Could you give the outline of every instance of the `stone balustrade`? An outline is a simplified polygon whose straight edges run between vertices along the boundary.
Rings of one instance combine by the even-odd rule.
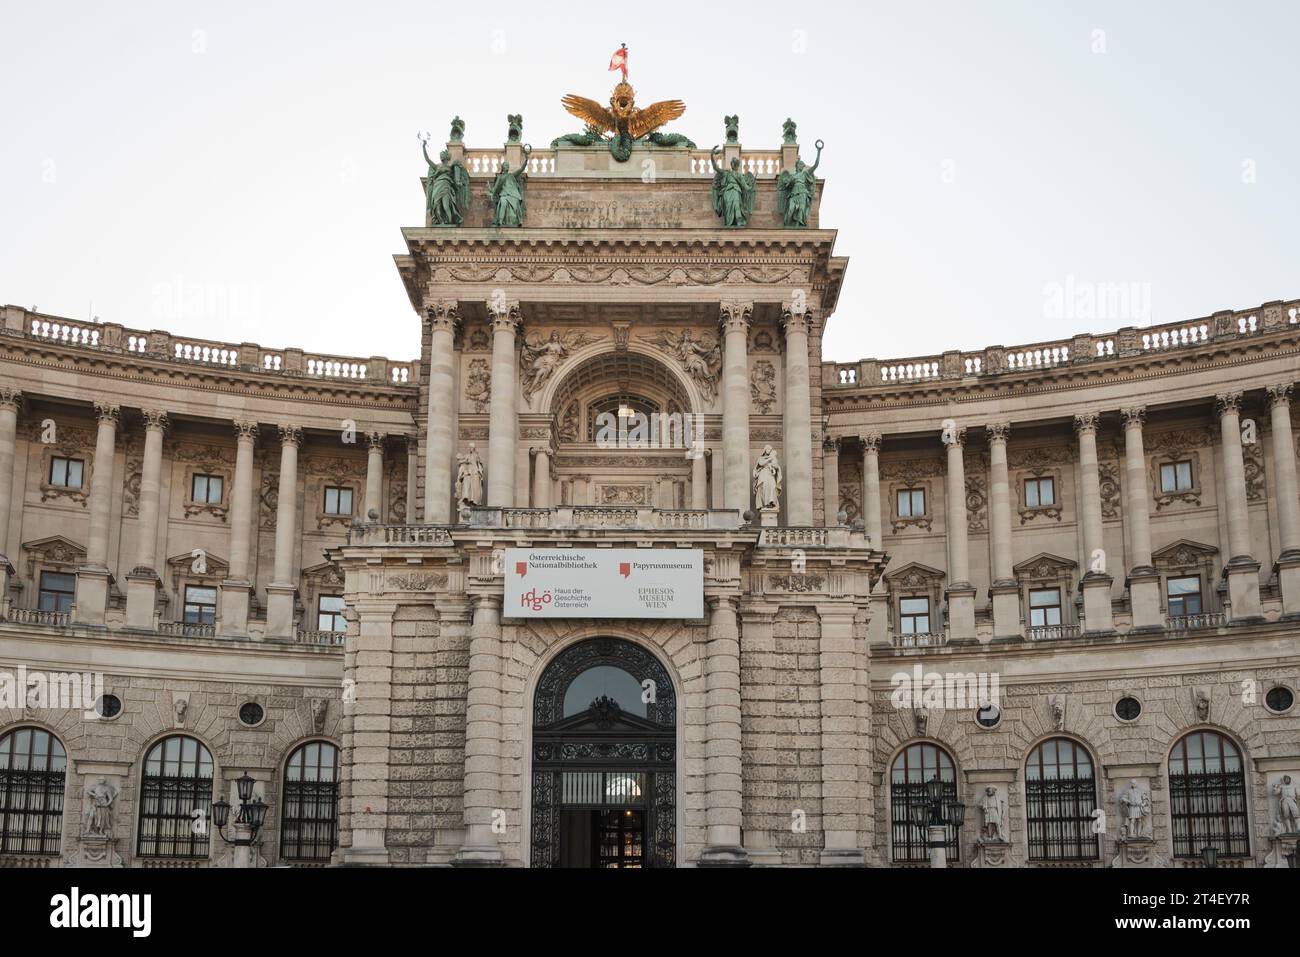
[[[1026,372],[1043,372],[1096,362],[1109,362],[1184,349],[1198,348],[1207,344],[1296,328],[1300,323],[1300,301],[1283,302],[1277,301],[1246,310],[1220,312],[1204,318],[1145,327],[1125,327],[1111,333],[1077,335],[1070,339],[1006,347],[994,346],[975,351],[949,351],[937,355],[892,359],[865,359],[854,362],[824,362],[822,384],[827,389],[894,386]]]

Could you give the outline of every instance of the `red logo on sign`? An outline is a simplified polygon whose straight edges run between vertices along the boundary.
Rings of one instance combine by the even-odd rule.
[[[552,600],[552,596],[549,589],[545,590],[539,595],[535,588],[529,592],[521,595],[521,607],[530,608],[534,611],[540,611],[545,604],[549,604]]]
[[[516,563],[516,574],[521,577],[525,577],[527,572],[527,561],[521,561]]]
[[[619,572],[622,577],[627,578],[630,576],[631,570],[631,562],[621,562],[619,566]]]

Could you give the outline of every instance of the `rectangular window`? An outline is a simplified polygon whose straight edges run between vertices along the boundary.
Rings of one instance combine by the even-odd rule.
[[[1061,592],[1059,588],[1031,590],[1029,594],[1030,614],[1030,627],[1040,627],[1062,625]]]
[[[1054,484],[1054,477],[1038,477],[1025,479],[1025,502],[1027,507],[1043,507],[1055,505]]]
[[[40,611],[70,612],[74,599],[76,579],[75,575],[55,572],[41,572],[38,600],[38,607]]]
[[[185,586],[184,624],[197,624],[210,625],[215,623],[216,602],[217,594],[216,588],[199,586]]]
[[[1161,491],[1169,493],[1186,491],[1192,489],[1192,466],[1190,460],[1186,460],[1170,463],[1162,464],[1160,468],[1160,475]]]
[[[219,476],[200,474],[193,474],[192,479],[192,489],[191,500],[196,503],[213,504],[221,504],[223,496],[223,478]]]
[[[327,486],[324,490],[324,514],[349,516],[353,514],[353,490],[349,488]]]
[[[900,599],[900,634],[930,634],[930,616],[929,607],[930,601],[928,597],[906,597]]]
[[[78,488],[83,487],[84,460],[56,456],[51,458],[49,485],[57,487]]]
[[[1189,576],[1167,579],[1167,612],[1170,617],[1181,617],[1202,614],[1202,602],[1200,576]]]
[[[340,596],[321,595],[318,602],[318,630],[322,631],[345,632],[347,627],[344,615],[344,598]]]
[[[921,517],[925,515],[925,490],[922,488],[898,489],[897,498],[897,510],[900,518]]]

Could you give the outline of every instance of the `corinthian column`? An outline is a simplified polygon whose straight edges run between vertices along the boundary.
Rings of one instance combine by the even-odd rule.
[[[247,624],[252,584],[250,579],[253,501],[253,456],[258,433],[257,422],[235,421],[233,425],[237,443],[234,483],[231,494],[230,519],[229,577],[221,582],[221,634],[247,638],[248,632]]]
[[[154,615],[160,581],[155,567],[159,517],[163,438],[169,423],[166,412],[144,409],[142,415],[146,427],[138,514],[136,564],[127,577],[127,627],[149,630],[155,629]]]
[[[1080,489],[1083,546],[1088,567],[1081,580],[1084,603],[1084,622],[1087,633],[1113,632],[1111,598],[1112,579],[1104,548],[1098,458],[1096,436],[1099,414],[1094,411],[1074,416],[1074,425],[1079,440]]]
[[[995,638],[1021,634],[1019,588],[1014,578],[1011,545],[1011,524],[1009,478],[1007,451],[1010,427],[1007,422],[988,424],[990,475],[989,483],[990,533],[992,552],[992,581],[990,589],[993,606]]]
[[[1122,410],[1125,434],[1125,483],[1129,539],[1132,555],[1128,578],[1133,630],[1163,628],[1163,620],[1160,607],[1160,576],[1151,564],[1151,547],[1148,504],[1149,496],[1143,439],[1145,407],[1139,406]]]
[[[517,428],[516,389],[516,334],[521,321],[519,302],[493,299],[488,301],[488,310],[492,317],[493,343],[489,428],[489,450],[487,470],[487,505],[510,508],[515,505],[515,483]]]
[[[1275,479],[1281,551],[1277,563],[1277,567],[1283,602],[1283,617],[1288,619],[1300,617],[1300,505],[1294,442],[1290,413],[1291,383],[1283,383],[1268,388],[1271,422],[1272,452]]]
[[[750,508],[749,417],[750,392],[747,351],[748,331],[752,315],[752,302],[723,302],[721,306],[721,322],[724,338],[723,400],[724,508],[737,510],[742,514]]]
[[[838,514],[840,507],[839,476],[839,454],[841,442],[839,438],[826,437],[823,442],[823,483],[824,525],[828,527],[839,525]]]
[[[784,421],[785,433],[783,444],[786,461],[786,525],[809,526],[813,523],[812,485],[812,438],[811,401],[808,356],[809,313],[793,304],[784,304],[781,320],[785,331],[785,390]]]
[[[290,640],[294,637],[295,555],[298,543],[297,526],[298,509],[297,496],[297,470],[298,452],[304,436],[297,425],[280,425],[281,458],[277,500],[275,545],[273,579],[266,587],[268,603],[266,637],[270,639]]]
[[[111,574],[107,566],[109,529],[112,503],[111,491],[114,481],[115,439],[120,420],[120,408],[107,403],[95,402],[98,425],[90,499],[90,515],[86,562],[77,572],[75,609],[78,622],[91,625],[104,625],[105,610]]]
[[[429,307],[426,314],[431,330],[431,343],[425,460],[424,522],[428,524],[451,524],[452,468],[454,448],[453,430],[455,403],[454,334],[459,321],[458,304],[454,301],[440,301]],[[415,522],[415,516],[408,513],[407,522]]]
[[[707,795],[707,845],[700,858],[700,866],[748,866],[748,857],[741,843],[742,800],[741,707],[739,656],[738,599],[732,596],[709,596],[710,611],[709,636],[705,666],[707,734],[705,764]]]
[[[872,550],[883,550],[881,501],[880,494],[879,454],[882,438],[880,432],[872,430],[864,433],[860,436],[863,446],[863,467],[862,509],[864,521],[864,529]]]
[[[950,639],[956,641],[975,639],[974,610],[975,587],[970,583],[968,549],[968,526],[963,452],[966,427],[953,427],[945,432],[947,459],[946,513],[945,525],[947,533],[949,563],[947,597],[949,609]]]
[[[368,453],[363,522],[382,522],[382,500],[384,449],[386,436],[383,432],[374,431],[367,433]],[[371,518],[372,510],[377,517]]]
[[[463,866],[493,866],[503,863],[497,834],[505,822],[501,799],[501,649],[500,626],[501,598],[476,594],[470,636],[466,715],[464,799],[465,842],[453,862]]]
[[[18,411],[22,400],[22,392],[8,387],[0,387],[0,615],[7,613],[9,581],[15,570],[9,555],[10,516],[13,504],[13,480],[16,451],[16,427]]]
[[[1262,617],[1259,594],[1259,563],[1252,557],[1247,495],[1240,427],[1241,392],[1219,394],[1216,398],[1216,409],[1220,418],[1230,557],[1226,566],[1232,620],[1258,619]]]

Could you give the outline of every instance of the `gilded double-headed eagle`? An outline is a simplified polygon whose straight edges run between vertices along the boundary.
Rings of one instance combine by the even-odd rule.
[[[567,112],[603,133],[611,134],[620,139],[637,140],[649,134],[665,124],[684,115],[685,103],[676,99],[656,102],[644,108],[635,107],[633,87],[624,80],[617,84],[610,98],[608,109],[592,99],[570,94],[562,97],[562,104]]]

